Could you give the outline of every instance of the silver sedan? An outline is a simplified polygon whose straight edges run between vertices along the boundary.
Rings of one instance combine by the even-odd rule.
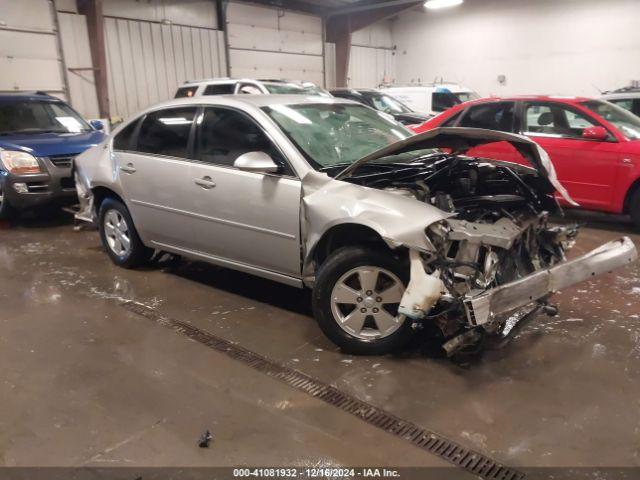
[[[117,128],[109,139],[76,158],[77,188],[82,207],[78,218],[97,224],[106,252],[116,264],[130,269],[150,259],[154,252],[163,251],[220,265],[313,291],[313,312],[325,334],[346,351],[359,354],[382,354],[406,345],[416,330],[427,326],[441,338],[448,355],[492,341],[503,342],[522,324],[541,312],[556,313],[548,298],[555,291],[635,260],[635,246],[625,237],[568,262],[564,253],[575,241],[577,227],[550,225],[548,215],[559,209],[555,195],[573,202],[559,183],[547,154],[531,140],[517,135],[473,129],[440,129],[415,136],[389,117],[355,102],[317,97],[261,95],[203,97],[170,101],[146,110]],[[464,156],[475,145],[507,140],[529,160],[523,165]]]

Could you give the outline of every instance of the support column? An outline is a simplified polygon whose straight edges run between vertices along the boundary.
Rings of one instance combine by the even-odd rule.
[[[87,21],[88,35],[94,71],[94,75],[97,98],[100,117],[105,118],[110,118],[107,76],[106,52],[104,26],[103,7],[103,0],[77,0],[77,4],[79,13],[86,15]]]

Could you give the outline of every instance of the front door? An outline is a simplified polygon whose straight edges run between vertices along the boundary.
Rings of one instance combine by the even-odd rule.
[[[118,150],[118,137],[114,141],[114,151],[118,173],[134,223],[142,238],[160,248],[164,246],[176,246],[185,247],[192,238],[192,220],[189,216],[191,188],[189,153],[189,140],[191,128],[197,109],[196,107],[182,107],[155,111],[146,115],[142,121],[137,138],[132,139],[126,149]],[[127,133],[125,128],[121,134]]]
[[[218,258],[291,276],[300,276],[300,214],[301,184],[280,152],[257,123],[246,114],[237,110],[219,107],[205,107],[198,124],[195,145],[195,156],[199,161],[193,163],[191,170],[193,197],[193,212],[196,220],[194,240],[199,251]],[[265,174],[242,171],[234,167],[234,162],[242,153],[261,151],[268,153],[281,168],[277,174]]]
[[[618,152],[619,146],[614,137],[603,141],[582,138],[582,132],[586,127],[601,126],[598,122],[571,106],[552,102],[526,102],[523,109],[522,127],[523,133],[541,145],[549,154],[561,183],[567,190],[572,198],[585,208],[604,210],[610,209],[620,156]]]

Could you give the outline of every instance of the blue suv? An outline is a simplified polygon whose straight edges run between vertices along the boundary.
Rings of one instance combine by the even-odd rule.
[[[72,169],[74,157],[105,139],[102,122],[97,121],[88,123],[66,103],[45,93],[31,93],[12,93],[0,94],[0,219],[9,217],[13,212],[55,202],[72,203],[77,199]]]

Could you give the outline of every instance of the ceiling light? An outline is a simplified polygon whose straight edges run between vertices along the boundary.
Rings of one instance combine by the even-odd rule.
[[[437,9],[455,6],[462,4],[464,0],[427,0],[424,4],[425,7],[429,9]]]

